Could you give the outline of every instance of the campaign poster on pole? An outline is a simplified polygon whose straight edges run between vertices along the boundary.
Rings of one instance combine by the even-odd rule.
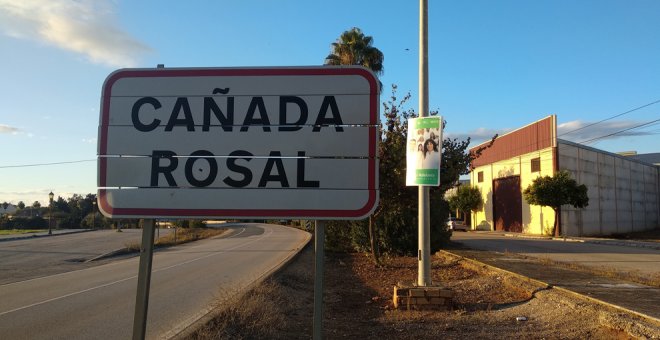
[[[440,165],[442,141],[442,116],[428,117],[412,118],[408,120],[407,155],[407,163],[406,186],[439,186],[440,182]]]

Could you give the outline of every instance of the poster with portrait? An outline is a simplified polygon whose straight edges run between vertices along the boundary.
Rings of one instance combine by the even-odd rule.
[[[439,186],[440,182],[440,165],[442,141],[442,117],[438,116],[430,117],[412,118],[408,120],[407,153],[407,163],[406,186]]]

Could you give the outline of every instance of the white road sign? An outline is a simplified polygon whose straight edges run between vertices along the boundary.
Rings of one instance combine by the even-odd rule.
[[[98,195],[100,210],[108,217],[255,218],[357,219],[367,217],[376,206],[378,197],[377,130],[379,112],[378,81],[370,71],[362,67],[323,67],[284,68],[227,68],[121,69],[109,75],[103,86],[98,144]]]

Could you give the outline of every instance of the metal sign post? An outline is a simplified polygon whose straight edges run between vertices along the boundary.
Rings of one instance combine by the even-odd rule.
[[[314,301],[313,324],[313,339],[318,340],[322,339],[323,302],[324,253],[325,227],[325,221],[319,221],[317,220],[315,224],[315,265],[314,288]]]
[[[141,340],[145,339],[146,331],[148,305],[152,264],[154,240],[154,226],[155,224],[153,219],[145,219],[143,224],[142,239],[139,267],[137,291],[135,309],[133,328],[133,340]]]

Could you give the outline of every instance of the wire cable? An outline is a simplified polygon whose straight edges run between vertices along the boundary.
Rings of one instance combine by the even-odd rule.
[[[579,144],[583,144],[590,143],[612,136],[628,131],[646,126],[650,125],[654,125],[654,123],[660,122],[660,118],[652,121],[648,122],[635,126],[625,129],[621,130],[602,136],[579,142]]]
[[[613,116],[593,123],[584,126],[576,129],[565,132],[557,136],[561,136],[575,132],[592,126],[624,115],[641,109],[655,104],[660,103],[660,99],[655,101],[638,107],[622,113]]]
[[[87,160],[64,161],[60,162],[27,164],[17,165],[0,166],[0,169],[47,166],[91,162],[97,161],[97,159],[85,159]],[[614,132],[609,134],[578,142],[580,144],[592,143],[596,141],[622,133],[631,130],[646,126],[652,126],[660,122],[660,119],[652,121]],[[559,134],[558,137],[586,128],[617,117],[660,102],[660,100],[658,100],[644,105],[628,111],[606,119],[587,125],[583,127]],[[529,145],[519,145],[515,150],[524,148]],[[658,134],[653,130],[649,131],[648,135],[653,135]]]
[[[69,164],[88,162],[95,162],[98,160],[96,159],[88,159],[86,160],[64,161],[60,162],[44,163],[26,164],[18,165],[0,166],[0,169],[7,168],[17,168],[30,167],[47,166]]]

